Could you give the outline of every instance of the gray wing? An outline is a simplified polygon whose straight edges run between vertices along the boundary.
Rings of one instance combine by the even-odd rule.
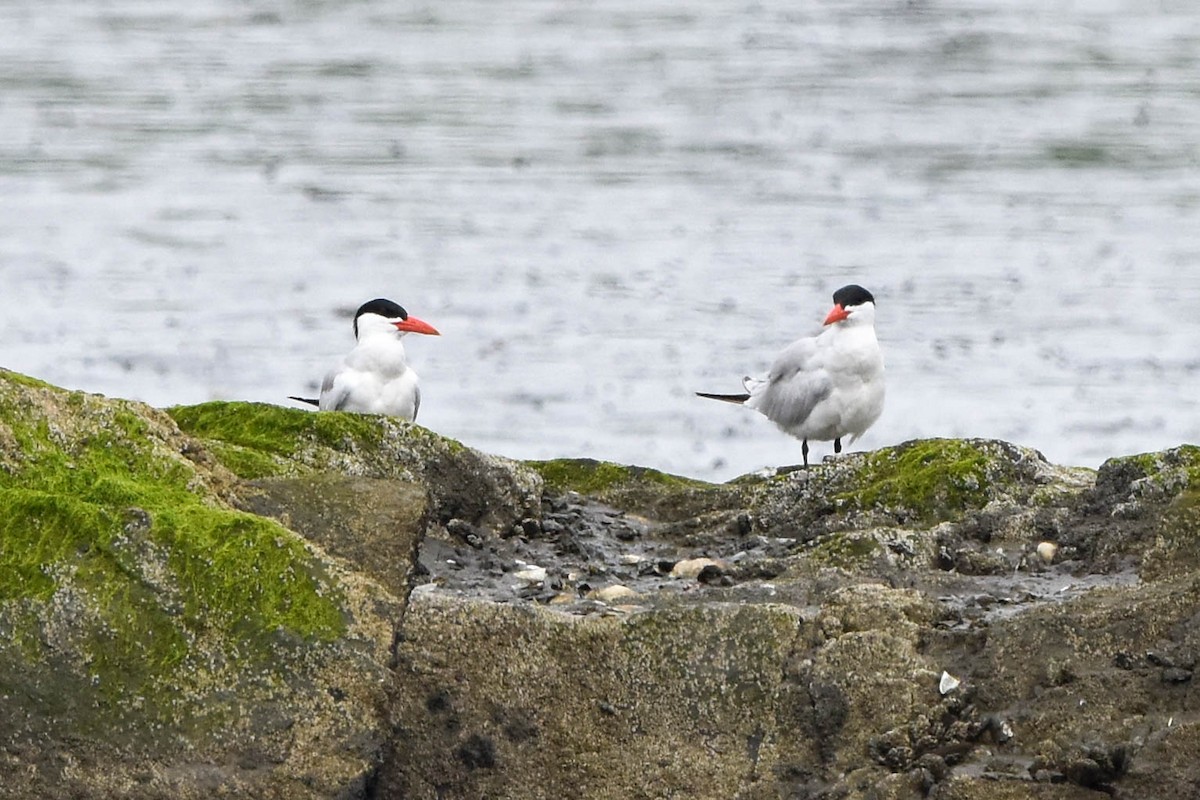
[[[421,402],[421,394],[419,386],[414,387],[414,405],[412,421],[415,422],[418,414]]]
[[[335,369],[327,373],[322,383],[319,398],[319,410],[325,410],[338,411],[343,409],[349,398],[349,392],[346,386],[339,386],[335,389],[337,375],[339,371]]]
[[[746,385],[752,395],[748,404],[785,429],[799,425],[806,420],[818,403],[828,397],[832,390],[832,380],[818,362],[816,340],[808,337],[793,343],[778,355],[765,379]]]

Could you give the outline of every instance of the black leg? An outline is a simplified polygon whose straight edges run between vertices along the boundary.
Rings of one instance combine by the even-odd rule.
[[[834,439],[834,452],[840,454],[841,450],[841,446],[840,437]]]
[[[802,443],[802,450],[804,466],[807,471],[808,465],[808,454],[809,450],[807,440],[803,438]]]

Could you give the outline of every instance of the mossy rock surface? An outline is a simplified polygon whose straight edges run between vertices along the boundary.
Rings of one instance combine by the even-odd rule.
[[[775,535],[792,536],[807,541],[829,531],[887,525],[930,527],[940,522],[961,520],[965,515],[997,502],[1016,505],[1028,502],[1042,484],[1050,481],[1053,469],[1038,452],[993,440],[930,439],[913,441],[867,453],[851,453],[830,462],[772,477],[761,485],[754,506],[759,527]]]
[[[394,480],[421,485],[428,492],[430,517],[441,524],[457,519],[498,532],[506,532],[523,518],[538,515],[543,482],[537,473],[519,463],[477,451],[413,423],[391,417],[337,412],[314,412],[255,403],[213,402],[167,410],[183,431],[198,438],[226,468],[249,480],[329,472],[344,476]]]
[[[180,765],[211,759],[271,761],[280,765],[278,782],[294,782],[300,797],[313,792],[303,784],[330,789],[360,781],[370,766],[371,724],[336,722],[328,715],[342,713],[326,690],[337,684],[345,706],[370,719],[392,636],[385,608],[399,606],[401,600],[358,578],[279,522],[234,508],[239,483],[164,413],[137,403],[66,391],[0,370],[0,727],[6,748],[41,747],[44,768],[18,784],[8,783],[9,796],[48,796],[75,791],[71,779],[88,771],[55,770],[59,756],[91,765],[87,786],[119,790],[130,766],[120,758]],[[316,764],[296,765],[312,726],[325,724],[333,741],[346,737],[347,749]],[[226,788],[254,785],[264,773],[234,767],[213,779]],[[165,780],[146,795],[198,796],[194,788]]]
[[[239,403],[209,403],[166,411],[64,390],[0,371],[0,798],[400,797],[835,797],[907,800],[1023,796],[1076,800],[1102,796],[1179,797],[1200,784],[1194,672],[1200,664],[1197,447],[1113,459],[1097,471],[1052,466],[1033,450],[986,440],[922,440],[800,469],[713,485],[648,470],[574,459],[522,464],[483,454],[412,424],[390,419]],[[1057,546],[1046,560],[1035,549],[1043,540]],[[674,572],[683,558],[706,568]],[[943,670],[959,685],[941,689]]]
[[[345,560],[357,571],[377,582],[398,597],[408,597],[419,542],[429,525],[428,493],[418,484],[393,479],[353,477],[327,473],[316,473],[311,475],[256,479],[243,486],[237,500],[239,508],[277,520],[331,554]]]
[[[600,500],[615,507],[659,521],[668,522],[738,508],[744,504],[745,494],[738,486],[713,484],[642,467],[617,464],[589,459],[556,459],[543,461],[531,461],[525,463],[543,478],[548,492],[560,494],[573,492]]]
[[[1136,567],[1143,578],[1149,580],[1173,577],[1195,571],[1200,563],[1200,446],[1185,445],[1164,451],[1112,458],[1103,463],[1097,472],[1094,484],[1081,499],[1063,541],[1090,561],[1108,570]]]

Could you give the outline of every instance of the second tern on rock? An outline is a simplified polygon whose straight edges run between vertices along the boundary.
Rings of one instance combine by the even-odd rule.
[[[875,301],[870,292],[858,285],[848,285],[833,293],[834,306],[824,321],[824,328],[817,336],[799,339],[779,353],[765,378],[744,378],[745,393],[733,394],[696,393],[702,397],[740,404],[757,410],[789,434],[802,440],[803,466],[808,467],[808,440],[833,441],[835,454],[841,452],[842,437],[848,436],[851,444],[876,421],[882,412],[885,394],[883,357],[874,331]]]
[[[387,299],[376,299],[362,305],[355,314],[354,329],[357,344],[338,367],[327,374],[322,384],[319,399],[296,397],[289,398],[318,406],[321,411],[331,410],[390,415],[414,421],[421,403],[417,374],[408,366],[402,338],[407,333],[438,335],[438,331],[429,324],[410,315],[399,305]]]

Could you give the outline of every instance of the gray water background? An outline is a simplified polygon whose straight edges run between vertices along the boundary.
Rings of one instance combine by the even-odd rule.
[[[799,459],[799,445],[753,412],[694,398],[693,390],[733,391],[794,337],[816,332],[835,288],[853,280],[875,292],[889,381],[886,413],[856,447],[874,448],[924,436],[991,436],[1037,447],[1054,461],[1096,466],[1103,458],[1199,440],[1200,338],[1200,9],[1190,2],[1024,0],[879,2],[443,0],[439,2],[12,1],[0,3],[0,364],[57,384],[166,406],[222,398],[284,403],[286,394],[313,393],[321,376],[352,344],[349,314],[367,298],[389,296],[445,334],[405,340],[423,382],[422,424],[480,448],[514,457],[593,456],[715,479]]]

